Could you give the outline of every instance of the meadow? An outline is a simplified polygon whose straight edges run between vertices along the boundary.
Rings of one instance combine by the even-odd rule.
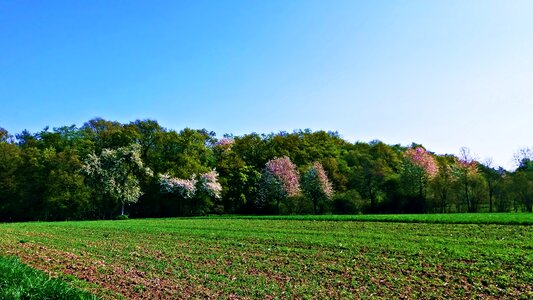
[[[141,298],[229,298],[233,299],[304,298],[407,298],[481,298],[492,299],[533,297],[533,231],[531,214],[486,214],[464,215],[333,216],[229,217],[125,220],[121,221],[45,222],[0,224],[0,257],[18,256],[23,263],[68,283],[69,287],[89,292],[102,299]]]

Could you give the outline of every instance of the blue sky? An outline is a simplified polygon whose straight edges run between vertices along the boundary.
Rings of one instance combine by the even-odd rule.
[[[97,117],[124,122],[149,118],[170,129],[205,128],[221,134],[265,133],[307,128],[338,131],[348,141],[379,139],[390,144],[421,143],[436,153],[456,153],[465,145],[482,160],[491,156],[496,164],[511,168],[513,153],[521,147],[533,146],[532,114],[533,100],[533,1],[339,1],[92,1],[0,1],[0,126],[14,134],[26,129],[34,133],[47,126],[81,125],[89,119]]]

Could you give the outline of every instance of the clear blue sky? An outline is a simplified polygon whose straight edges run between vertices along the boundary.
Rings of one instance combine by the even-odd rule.
[[[525,0],[389,1],[272,1],[5,1],[0,2],[0,126],[14,134],[26,129],[34,133],[47,126],[81,125],[90,118],[98,117],[123,122],[152,118],[168,129],[205,128],[221,134],[265,133],[302,128],[336,130],[348,141],[379,139],[389,144],[418,142],[437,153],[458,153],[460,147],[466,146],[481,159],[492,156],[497,164],[512,167],[512,154],[521,147],[533,145],[533,2]]]

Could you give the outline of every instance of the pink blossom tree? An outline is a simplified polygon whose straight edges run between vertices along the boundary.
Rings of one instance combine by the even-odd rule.
[[[226,137],[223,138],[219,140],[219,141],[215,143],[215,145],[223,148],[228,149],[232,147],[234,143],[234,139]]]
[[[259,194],[256,204],[260,207],[264,208],[270,201],[274,200],[276,204],[276,211],[279,215],[281,201],[287,198],[299,195],[301,191],[300,190],[299,175],[296,167],[288,157],[286,156],[279,158],[275,158],[267,162],[264,169],[260,185]]]
[[[314,213],[318,214],[320,209],[319,208],[324,206],[326,201],[331,200],[334,192],[333,188],[321,163],[315,161],[312,166],[308,170],[302,177],[302,188],[304,192],[311,200],[313,204]]]
[[[298,195],[300,192],[299,179],[298,172],[295,165],[292,162],[286,155],[280,158],[276,158],[271,160],[266,163],[266,171],[269,172],[277,178],[280,182],[282,186],[284,191],[289,197]]]
[[[408,160],[414,165],[418,167],[430,178],[435,177],[438,173],[438,166],[433,156],[427,152],[424,148],[420,147],[410,148],[406,150],[405,155]]]
[[[406,162],[404,165],[403,175],[404,179],[407,179],[406,185],[413,188],[412,192],[411,192],[418,204],[411,206],[419,210],[424,210],[426,199],[425,191],[427,183],[438,175],[439,170],[438,165],[434,157],[423,148],[421,147],[411,147],[405,151],[404,156],[406,158]]]

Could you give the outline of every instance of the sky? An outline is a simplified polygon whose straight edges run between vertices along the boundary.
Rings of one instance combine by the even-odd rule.
[[[386,143],[408,145],[416,141],[437,154],[458,154],[461,147],[467,147],[481,161],[491,157],[496,165],[513,169],[513,154],[520,148],[533,146],[532,114],[533,104],[533,2],[528,0],[364,1],[347,0],[315,1],[311,0],[147,1],[103,0],[53,1],[0,1],[0,125],[14,135],[25,129],[36,133],[45,127],[78,126],[95,117],[126,123],[139,119],[154,119],[167,129],[204,128],[223,134],[265,133],[303,129],[336,131],[349,142],[379,140]]]

